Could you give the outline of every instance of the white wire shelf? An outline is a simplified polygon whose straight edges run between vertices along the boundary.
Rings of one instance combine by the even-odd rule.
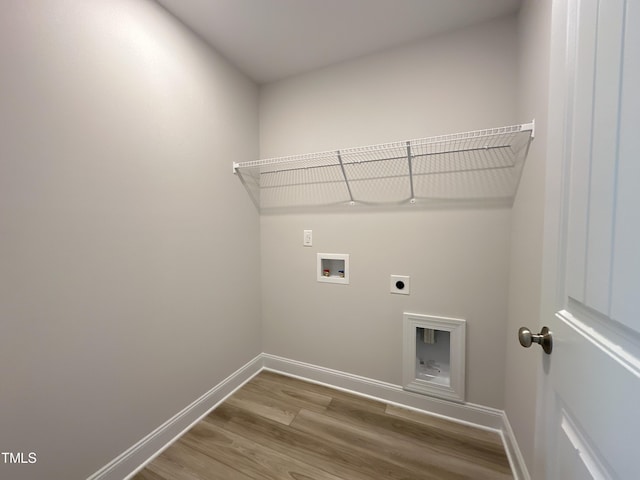
[[[511,202],[515,195],[530,143],[534,136],[535,121],[530,123],[412,140],[323,152],[234,163],[233,170],[240,178],[257,207],[262,210],[292,207],[350,204],[380,205],[453,200],[499,200]]]

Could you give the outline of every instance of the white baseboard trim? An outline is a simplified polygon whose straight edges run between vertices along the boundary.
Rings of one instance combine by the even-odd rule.
[[[503,413],[503,425],[501,431],[503,442],[515,480],[531,480],[525,461],[517,442],[513,431],[505,411]]]
[[[253,359],[157,428],[99,470],[90,476],[87,480],[115,480],[130,479],[150,461],[157,456],[172,443],[254,376],[262,370],[262,355],[258,355]]]
[[[92,475],[86,480],[129,480],[139,471],[194,425],[258,373],[264,369],[378,400],[472,426],[498,432],[501,436],[516,480],[531,480],[510,424],[504,411],[471,403],[458,403],[427,396],[403,390],[400,386],[348,373],[269,354],[262,353],[235,372]]]
[[[265,369],[347,391],[356,394],[441,417],[456,422],[494,431],[500,434],[515,480],[531,480],[525,463],[505,411],[470,403],[463,404],[439,399],[406,391],[400,386],[323,367],[263,353],[263,364]]]
[[[453,421],[499,432],[503,427],[503,411],[470,403],[456,403],[403,390],[401,386],[298,361],[263,353],[263,364],[265,369],[351,392],[360,395],[380,400],[400,406],[419,410],[425,413],[449,419]]]

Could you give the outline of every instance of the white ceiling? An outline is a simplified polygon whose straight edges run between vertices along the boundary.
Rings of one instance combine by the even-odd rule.
[[[455,29],[515,12],[519,8],[521,0],[155,0],[201,36],[211,45],[257,83],[262,84],[413,41],[448,30]]]

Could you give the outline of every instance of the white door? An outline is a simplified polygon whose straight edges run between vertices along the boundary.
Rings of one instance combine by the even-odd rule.
[[[552,50],[549,116],[549,132],[542,321],[553,334],[553,351],[549,356],[534,345],[542,358],[539,405],[537,421],[535,478],[553,480],[592,479],[640,480],[640,0],[556,0],[553,7]]]

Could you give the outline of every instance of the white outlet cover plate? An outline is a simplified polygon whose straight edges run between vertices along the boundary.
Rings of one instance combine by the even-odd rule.
[[[410,293],[410,277],[401,275],[390,275],[390,293],[394,294],[409,295]],[[404,286],[403,288],[399,288],[396,286],[397,282],[403,282]]]
[[[312,230],[304,230],[303,233],[303,246],[312,246]]]

